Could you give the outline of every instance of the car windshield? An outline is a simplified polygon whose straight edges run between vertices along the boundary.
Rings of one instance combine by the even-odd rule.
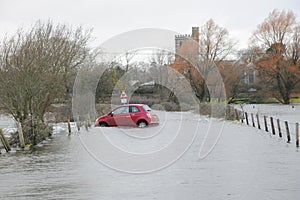
[[[143,105],[144,110],[149,111],[151,111],[151,108],[147,105]]]

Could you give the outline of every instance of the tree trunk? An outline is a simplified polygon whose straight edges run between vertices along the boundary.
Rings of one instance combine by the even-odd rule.
[[[288,90],[284,93],[283,100],[283,104],[290,104],[290,92]]]
[[[281,102],[284,104],[290,104],[290,96],[291,90],[285,85],[284,84],[282,80],[281,79],[280,74],[277,74],[276,78],[277,82],[277,86],[281,97]]]

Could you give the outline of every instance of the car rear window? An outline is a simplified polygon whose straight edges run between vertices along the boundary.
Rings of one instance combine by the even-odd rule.
[[[151,111],[151,108],[147,105],[143,105],[143,109],[146,111]]]

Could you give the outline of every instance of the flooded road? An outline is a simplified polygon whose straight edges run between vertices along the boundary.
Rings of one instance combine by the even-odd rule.
[[[56,199],[61,199],[73,194],[80,186],[80,175],[78,172],[78,167],[79,163],[76,159],[76,141],[71,141],[75,138],[68,138],[63,135],[55,135],[52,140],[45,143],[43,147],[38,147],[31,153],[26,153],[18,152],[2,155],[0,165],[1,170],[0,177],[0,199],[45,199],[49,198]]]
[[[161,148],[166,141],[170,141],[174,133],[171,128],[177,129],[178,121],[182,121],[176,113],[172,113],[164,125],[142,129],[125,129],[125,132],[131,135],[124,134],[124,129],[114,128],[93,128],[87,132],[83,130],[68,136],[62,127],[60,132],[30,153],[14,152],[0,154],[0,199],[8,200],[13,199],[109,199],[165,199],[169,200],[193,199],[236,199],[240,200],[267,199],[296,199],[300,197],[300,152],[292,145],[261,131],[230,122],[226,122],[220,139],[212,152],[204,159],[199,159],[199,150],[208,126],[208,120],[200,120],[198,134],[191,145],[183,155],[171,165],[165,168],[149,173],[134,174],[112,169],[101,162],[102,157],[94,146],[100,145],[99,140],[101,134],[108,136],[111,141],[120,148],[131,152],[142,153]],[[184,116],[183,120],[187,120],[189,124],[180,131],[184,132],[193,131],[195,123],[194,116]],[[150,145],[146,145],[146,138],[151,140]],[[116,156],[106,151],[105,155]],[[149,165],[153,164],[154,160],[148,160]],[[141,161],[140,165],[145,165],[147,161]],[[152,135],[158,131],[163,134]],[[134,140],[138,141],[134,146]]]

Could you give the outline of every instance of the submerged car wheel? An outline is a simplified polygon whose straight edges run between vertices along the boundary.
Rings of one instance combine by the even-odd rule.
[[[148,125],[146,121],[142,120],[140,120],[140,122],[139,120],[137,124],[139,128],[143,128],[147,126]]]
[[[102,122],[98,125],[101,127],[108,127],[108,124],[104,122]]]

